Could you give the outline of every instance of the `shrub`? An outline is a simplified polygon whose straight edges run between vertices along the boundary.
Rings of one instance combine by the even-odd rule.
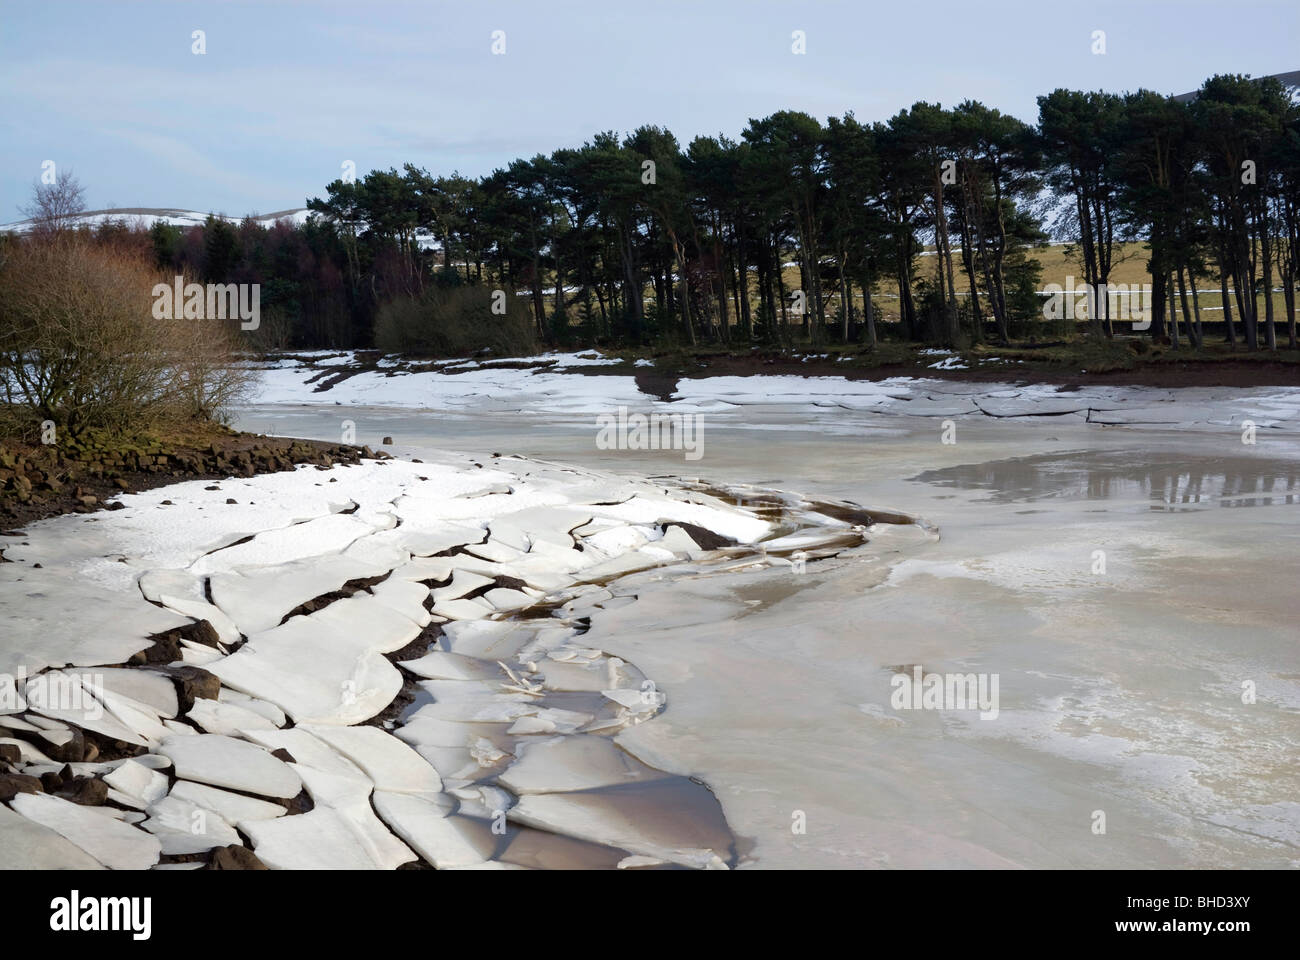
[[[529,307],[519,298],[505,293],[502,313],[493,313],[494,302],[502,303],[491,288],[475,285],[430,287],[420,296],[395,298],[382,305],[377,312],[375,324],[375,344],[382,351],[434,357],[463,355],[488,349],[497,356],[520,356],[535,353],[537,348],[533,318]]]
[[[85,427],[121,431],[146,429],[164,418],[218,418],[246,389],[252,374],[233,367],[234,326],[208,320],[156,319],[153,315],[153,286],[160,281],[149,252],[68,234],[10,244],[0,267],[0,399],[76,433]]]

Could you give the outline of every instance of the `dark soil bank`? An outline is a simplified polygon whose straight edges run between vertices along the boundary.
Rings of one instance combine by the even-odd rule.
[[[186,480],[243,477],[292,469],[304,463],[326,468],[339,463],[357,463],[364,457],[386,457],[367,448],[305,440],[274,438],[222,430],[205,442],[84,440],[43,446],[0,440],[0,527],[16,528],[41,519],[65,513],[120,508],[120,504],[109,499],[125,492],[136,492]]]

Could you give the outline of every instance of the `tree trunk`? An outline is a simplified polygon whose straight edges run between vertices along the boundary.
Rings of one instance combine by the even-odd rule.
[[[1182,317],[1188,331],[1188,338],[1192,349],[1197,350],[1201,347],[1193,327],[1188,305],[1188,298],[1184,274],[1184,264],[1179,264],[1177,271],[1177,279],[1179,299],[1181,305]]]
[[[864,317],[869,347],[873,352],[876,348],[877,338],[870,283],[865,277],[861,282],[864,299]]]
[[[1262,262],[1263,268],[1263,292],[1265,300],[1265,330],[1267,347],[1271,351],[1276,351],[1276,336],[1274,318],[1274,306],[1272,296],[1272,256],[1270,219],[1267,214],[1267,199],[1261,201],[1265,214],[1256,220],[1260,225]]]
[[[669,238],[672,245],[677,266],[678,278],[678,292],[682,325],[689,345],[692,347],[696,346],[696,338],[690,310],[690,291],[689,280],[686,269],[684,245],[680,242],[675,231],[669,229]]]
[[[782,344],[782,349],[789,349],[792,345],[786,299],[786,291],[783,276],[783,268],[778,244],[775,251],[775,273],[779,296],[781,321],[779,336]]]
[[[639,342],[642,336],[643,318],[643,294],[637,275],[633,230],[630,224],[624,223],[620,229],[621,259],[623,264],[624,282],[624,308],[628,314],[631,329],[630,333],[634,341]]]
[[[738,230],[737,249],[737,261],[738,275],[737,292],[739,299],[739,313],[741,318],[742,328],[746,339],[752,342],[754,337],[753,322],[749,289],[749,274],[745,246]]]
[[[844,344],[848,344],[850,335],[852,302],[848,282],[844,269],[845,254],[842,254],[837,258],[840,284],[841,311],[842,315],[841,322],[841,339]]]
[[[1151,320],[1150,335],[1153,343],[1159,342],[1165,335],[1166,325],[1165,319],[1167,298],[1166,293],[1167,278],[1163,270],[1159,268],[1154,256],[1151,265],[1152,290],[1151,305]]]
[[[1178,323],[1174,275],[1171,273],[1167,279],[1168,290],[1169,320],[1169,327],[1172,347],[1176,351],[1179,347],[1179,327]]]
[[[730,343],[730,320],[726,284],[729,269],[724,262],[723,246],[718,237],[721,227],[719,218],[715,218],[714,257],[714,271],[716,279],[716,292],[719,312],[720,334],[723,343]]]
[[[1222,246],[1220,246],[1219,257],[1219,263],[1221,298],[1225,323],[1225,342],[1235,347],[1236,343],[1236,335],[1234,327],[1231,302],[1228,287],[1228,275],[1229,269],[1226,263],[1226,256]]]
[[[946,345],[951,348],[957,346],[958,328],[957,309],[954,276],[946,213],[942,192],[942,175],[936,166],[934,199],[936,230],[936,243],[940,264],[939,282],[942,291],[946,273],[947,291],[944,299],[945,321],[946,326],[945,337]]]
[[[1201,315],[1199,304],[1199,295],[1196,284],[1196,280],[1189,267],[1189,280],[1191,288],[1192,301],[1195,319],[1194,324],[1194,338],[1196,347],[1199,351],[1203,345],[1203,333]]]

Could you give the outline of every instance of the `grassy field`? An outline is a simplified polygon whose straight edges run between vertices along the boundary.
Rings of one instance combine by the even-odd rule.
[[[1083,265],[1075,247],[1073,257],[1066,252],[1071,249],[1063,243],[1034,248],[1030,257],[1042,266],[1041,283],[1065,286],[1067,278],[1073,276],[1076,287],[1083,283]],[[1143,242],[1116,244],[1110,280],[1112,284],[1143,284],[1151,282],[1147,264],[1149,254]],[[900,319],[898,286],[895,282],[885,279],[878,283],[873,295],[873,305],[878,319],[893,323]],[[1216,322],[1222,319],[1222,299],[1217,281],[1202,277],[1198,284],[1202,322]],[[918,258],[916,272],[918,278],[932,279],[937,265],[932,248],[926,248],[927,255]],[[793,265],[783,269],[783,279],[789,291],[801,287],[800,270]],[[1283,293],[1276,291],[1272,294],[1276,323],[1286,324],[1286,308]],[[969,296],[969,285],[959,262],[955,262],[954,282],[959,296]],[[832,317],[840,304],[837,291],[827,303],[827,315]],[[860,316],[864,304],[861,295],[855,288],[854,305]],[[1231,306],[1234,320],[1239,322],[1235,300]],[[1264,313],[1262,298],[1259,304],[1261,320]],[[757,290],[752,291],[752,302],[757,302]]]

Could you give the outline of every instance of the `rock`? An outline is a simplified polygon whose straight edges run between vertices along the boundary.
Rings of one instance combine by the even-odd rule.
[[[196,620],[193,624],[178,631],[182,639],[212,647],[218,648],[220,641],[220,636],[213,624],[206,620]]]
[[[0,801],[9,801],[21,793],[32,794],[44,792],[42,781],[34,777],[21,774],[11,773],[13,774],[0,774]]]
[[[675,526],[680,529],[703,550],[707,551],[736,544],[735,540],[698,525],[685,522],[674,522],[663,526],[664,533],[670,527]]]
[[[394,441],[391,436],[385,436],[382,441],[382,445],[392,445]]]
[[[212,853],[208,868],[212,870],[270,870],[250,849],[240,845],[230,845],[214,849]]]
[[[65,781],[61,774],[57,772],[52,771],[41,774],[39,778],[44,792],[50,793],[54,793],[63,787]]]
[[[76,804],[84,806],[103,806],[108,799],[109,786],[101,779],[84,777],[75,779],[71,785],[65,784],[59,795]]]
[[[21,752],[18,746],[14,744],[0,744],[0,761],[6,762],[11,764],[19,762],[21,756]]]
[[[186,665],[162,667],[159,671],[170,677],[175,683],[179,700],[179,714],[183,715],[191,709],[196,699],[218,699],[221,689],[219,677],[199,667]]]
[[[74,727],[68,727],[57,732],[48,732],[44,734],[34,733],[28,730],[14,730],[14,738],[30,742],[48,757],[53,760],[65,763],[88,761],[92,761],[99,755],[96,748],[94,757],[89,755],[92,746],[85,738],[81,730]]]
[[[127,660],[128,665],[137,666],[160,663],[164,664],[174,662],[181,659],[181,650],[176,630],[152,637],[153,643],[149,646],[135,654]]]

